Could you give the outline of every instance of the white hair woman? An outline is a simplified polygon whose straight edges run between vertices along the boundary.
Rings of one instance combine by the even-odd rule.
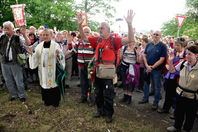
[[[192,130],[197,110],[198,110],[198,63],[197,64],[198,56],[198,46],[196,45],[188,45],[186,49],[186,61],[182,62],[181,62],[176,66],[174,68],[173,64],[174,54],[171,52],[169,56],[169,67],[170,67],[169,71],[172,73],[177,72],[175,71],[180,71],[180,77],[179,84],[176,90],[177,95],[176,98],[176,103],[175,118],[175,122],[174,126],[169,127],[166,129],[170,132],[180,131],[183,125],[183,130],[189,132]],[[183,123],[183,121],[184,122],[184,126]]]

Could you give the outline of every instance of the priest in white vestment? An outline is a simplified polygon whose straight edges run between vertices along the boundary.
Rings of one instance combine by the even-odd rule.
[[[31,50],[32,55],[29,58],[29,60],[30,68],[33,69],[37,67],[38,67],[39,70],[38,71],[41,88],[42,99],[44,102],[46,106],[53,105],[53,106],[58,108],[61,97],[60,89],[59,89],[57,84],[56,81],[56,64],[58,61],[64,70],[65,66],[65,60],[64,55],[60,47],[55,41],[51,40],[52,36],[52,33],[47,29],[46,28],[43,32],[44,41],[37,45],[33,54]]]

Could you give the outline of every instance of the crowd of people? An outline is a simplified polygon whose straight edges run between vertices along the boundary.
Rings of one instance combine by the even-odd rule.
[[[71,83],[72,75],[77,75],[80,79],[81,95],[79,103],[86,103],[90,97],[90,93],[94,86],[94,101],[97,107],[97,112],[92,116],[95,118],[106,117],[106,123],[111,123],[114,111],[114,98],[116,95],[116,83],[120,80],[122,85],[118,86],[123,88],[123,98],[119,101],[128,105],[132,103],[132,94],[135,89],[143,92],[143,97],[138,103],[141,105],[149,102],[149,95],[154,94],[154,100],[151,109],[160,113],[169,113],[171,106],[174,110],[174,114],[175,124],[166,129],[171,132],[183,130],[189,132],[192,130],[198,108],[198,66],[197,62],[198,58],[198,40],[190,40],[188,36],[174,39],[172,36],[163,36],[160,31],[150,31],[150,34],[136,33],[133,27],[134,12],[130,10],[125,18],[128,28],[128,34],[119,35],[111,32],[109,24],[105,22],[99,24],[98,33],[94,32],[87,26],[82,27],[83,18],[80,14],[78,23],[79,31],[69,31],[65,30],[61,31],[52,30],[41,26],[37,29],[33,26],[29,26],[29,30],[24,26],[20,28],[15,28],[12,22],[8,21],[4,22],[0,34],[0,49],[1,71],[3,76],[0,79],[0,84],[2,87],[3,79],[10,94],[9,102],[19,98],[21,102],[25,102],[26,98],[25,89],[27,89],[29,83],[40,83],[42,99],[46,106],[51,106],[58,107],[61,99],[61,93],[64,94],[64,88],[71,88]],[[19,54],[26,54],[26,64],[20,66],[18,58]],[[161,109],[158,105],[162,96],[161,89],[165,88],[165,100]],[[58,73],[61,73],[61,79],[57,79]],[[65,72],[67,77],[65,79]]]

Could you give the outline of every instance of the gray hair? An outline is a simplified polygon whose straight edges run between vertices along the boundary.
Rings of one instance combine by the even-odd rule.
[[[13,23],[11,21],[7,21],[3,23],[3,27],[6,26],[8,26],[12,28],[13,30],[14,26]]]
[[[110,26],[107,22],[103,22],[100,24],[104,24],[110,31]]]
[[[51,33],[49,34],[53,35],[53,30],[51,29],[46,29]]]
[[[85,27],[83,27],[83,32],[85,28],[86,29],[88,29],[91,33],[91,29],[87,26]]]
[[[53,34],[53,30],[51,29],[44,29],[43,32],[45,31],[49,31],[52,36]]]
[[[56,34],[55,38],[56,37],[58,36],[63,37],[63,34],[60,32],[56,33]]]

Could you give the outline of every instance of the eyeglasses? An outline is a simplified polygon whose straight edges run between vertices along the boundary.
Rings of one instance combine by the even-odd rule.
[[[83,33],[88,33],[89,34],[91,32],[85,32]]]
[[[33,36],[32,35],[34,36],[34,34],[29,34],[29,36]]]
[[[20,34],[20,30],[17,30],[16,33],[19,34]]]
[[[159,36],[161,36],[159,34],[155,33],[152,35]]]
[[[98,27],[98,30],[103,30],[105,28],[103,27]]]
[[[177,38],[177,41],[181,41],[184,42],[186,40],[183,38]]]

